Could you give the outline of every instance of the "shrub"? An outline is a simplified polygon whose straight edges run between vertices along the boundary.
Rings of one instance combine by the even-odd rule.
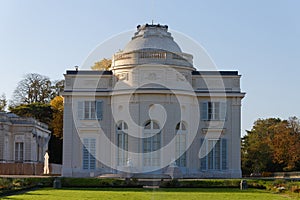
[[[262,177],[270,177],[274,174],[272,172],[262,172]]]
[[[53,180],[53,178],[0,178],[0,193],[1,195],[13,193],[13,192],[30,188],[34,187],[47,186],[52,186]]]
[[[179,187],[181,186],[181,182],[178,181],[178,179],[171,179],[173,180],[161,182],[160,187],[166,188],[170,188]]]
[[[235,179],[217,179],[199,180],[182,180],[172,179],[174,180],[163,182],[162,182],[160,186],[163,187],[173,187],[192,188],[235,188],[239,187],[240,181],[241,180]]]
[[[119,179],[112,179],[88,178],[61,178],[62,186],[65,187],[140,187],[136,179],[123,180]]]
[[[8,178],[0,178],[0,190],[8,190],[12,188],[13,186],[12,180]]]

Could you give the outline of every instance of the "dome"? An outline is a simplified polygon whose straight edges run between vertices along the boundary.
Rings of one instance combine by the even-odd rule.
[[[152,25],[147,24],[142,26],[138,25],[137,27],[137,31],[132,38],[132,39],[125,47],[123,51],[124,52],[130,52],[139,50],[154,49],[164,50],[169,52],[176,53],[183,53],[178,45],[174,40],[169,31],[168,33],[168,26],[164,25]]]
[[[146,24],[142,26],[137,26],[137,30],[129,43],[125,47],[123,51],[118,52],[113,55],[112,64],[112,69],[120,69],[137,66],[138,65],[152,64],[159,65],[165,65],[177,67],[183,67],[189,70],[194,70],[193,65],[193,56],[190,54],[182,52],[179,46],[174,40],[169,31],[168,33],[168,26],[159,24],[153,25]]]

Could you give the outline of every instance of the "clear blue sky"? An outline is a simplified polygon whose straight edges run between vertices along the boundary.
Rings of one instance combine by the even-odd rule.
[[[279,1],[269,0],[250,0],[246,1],[236,0],[187,1],[169,0],[160,1],[156,0],[148,1],[138,0],[116,1],[98,1],[94,0],[80,1],[55,1],[25,0],[27,1],[0,0],[0,65],[1,69],[0,78],[0,94],[4,92],[9,100],[18,82],[25,74],[34,72],[49,76],[52,80],[62,79],[64,71],[76,65],[81,65],[92,50],[98,45],[112,36],[128,30],[132,30],[139,24],[155,22],[168,25],[172,29],[183,33],[200,43],[208,52],[220,70],[238,70],[242,77],[242,88],[247,94],[243,101],[242,114],[242,133],[246,129],[250,129],[257,118],[275,117],[286,118],[290,116],[300,116],[299,104],[300,100],[299,84],[300,80],[300,1],[284,0]]]

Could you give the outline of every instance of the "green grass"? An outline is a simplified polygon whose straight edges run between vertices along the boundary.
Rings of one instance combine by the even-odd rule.
[[[103,199],[114,200],[118,199],[133,200],[177,200],[175,199],[192,200],[200,199],[203,200],[277,200],[292,199],[282,195],[277,194],[273,194],[264,190],[250,189],[242,191],[238,189],[224,189],[226,188],[218,189],[202,189],[198,188],[190,189],[192,188],[184,189],[185,188],[177,189],[148,189],[128,188],[124,189],[120,188],[104,188],[82,189],[78,188],[60,189],[44,188],[38,190],[27,192],[28,193],[12,196],[4,197],[3,199],[16,199],[28,200],[26,199],[35,200],[35,199],[42,200],[57,200],[80,199],[92,200],[97,199]]]

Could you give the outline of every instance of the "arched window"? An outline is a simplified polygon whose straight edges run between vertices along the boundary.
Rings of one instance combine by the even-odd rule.
[[[160,152],[154,152],[161,148],[161,135],[159,125],[155,122],[151,120],[151,121],[146,122],[144,126],[144,132],[143,130],[144,135],[143,142],[143,153],[145,153],[143,156],[143,164],[145,167],[158,166],[160,165]]]
[[[186,124],[182,121],[177,124],[175,130],[176,128],[176,149],[175,147],[176,158],[178,158],[176,161],[176,165],[180,167],[186,167],[186,161],[187,163],[186,154],[186,147],[187,133]]]
[[[118,149],[117,154],[118,152],[117,158],[117,162],[118,166],[125,166],[127,162],[128,158],[128,134],[126,133],[128,129],[128,125],[124,121],[120,121],[117,125],[116,130],[117,143]]]

